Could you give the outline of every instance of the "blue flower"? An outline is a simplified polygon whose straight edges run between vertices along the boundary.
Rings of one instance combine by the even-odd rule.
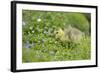
[[[30,48],[35,46],[35,43],[30,44],[29,41],[27,41],[24,46],[26,49],[30,49]]]
[[[24,46],[26,49],[30,49],[31,45],[29,42],[30,41],[27,41]]]
[[[31,47],[29,41],[27,41],[24,47],[27,49],[29,49]]]

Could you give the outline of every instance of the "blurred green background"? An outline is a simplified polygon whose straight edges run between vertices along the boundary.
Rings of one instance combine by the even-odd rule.
[[[69,12],[57,12],[41,11],[27,10],[23,10],[22,13],[22,45],[23,43],[22,52],[22,61],[23,63],[34,62],[42,62],[55,61],[59,61],[76,60],[86,60],[91,58],[91,25],[91,14],[87,13],[83,13]],[[55,38],[54,31],[58,29],[59,28],[63,29],[70,25],[78,29],[82,32],[84,33],[85,38],[78,43],[80,44],[69,43],[72,46],[68,47],[69,44],[67,42],[63,42],[58,39]],[[74,44],[74,46],[72,45]]]

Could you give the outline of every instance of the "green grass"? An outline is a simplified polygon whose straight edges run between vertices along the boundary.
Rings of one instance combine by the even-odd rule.
[[[90,31],[90,26],[89,22],[85,16],[85,14],[79,13],[73,13],[69,12],[63,13],[65,12],[49,12],[43,11],[45,12],[39,11],[23,10],[22,14],[23,16],[23,25],[22,32],[23,30],[22,40],[23,44],[22,53],[22,61],[23,63],[32,62],[42,62],[55,61],[59,61],[76,60],[84,60],[91,59],[91,36],[89,35]],[[58,39],[56,39],[54,33],[53,33],[56,29],[61,28],[68,27],[66,26],[71,25],[76,28],[77,28],[81,31],[85,33],[85,37],[78,43],[73,43],[71,42],[70,44],[67,42],[63,42]],[[68,46],[70,45],[70,47]]]

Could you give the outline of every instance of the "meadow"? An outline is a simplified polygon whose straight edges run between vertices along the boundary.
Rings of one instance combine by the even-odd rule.
[[[41,11],[27,10],[23,10],[22,13],[22,61],[23,63],[36,62],[42,62],[57,61],[80,60],[86,60],[91,59],[91,25],[90,21],[91,22],[90,18],[91,18],[90,14],[86,13],[68,12],[59,12]],[[82,38],[82,39],[78,41],[79,38]],[[77,30],[76,32],[73,30]],[[82,33],[82,36],[80,36],[81,35]],[[79,37],[77,36],[79,35]],[[66,30],[68,31],[65,31]],[[78,33],[79,32],[81,33]],[[78,35],[75,35],[76,34]]]

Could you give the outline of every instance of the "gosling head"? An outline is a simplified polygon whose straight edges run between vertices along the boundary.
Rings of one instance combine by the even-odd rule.
[[[65,35],[64,31],[60,28],[58,30],[54,31],[55,37],[56,39],[60,39],[65,36]]]

